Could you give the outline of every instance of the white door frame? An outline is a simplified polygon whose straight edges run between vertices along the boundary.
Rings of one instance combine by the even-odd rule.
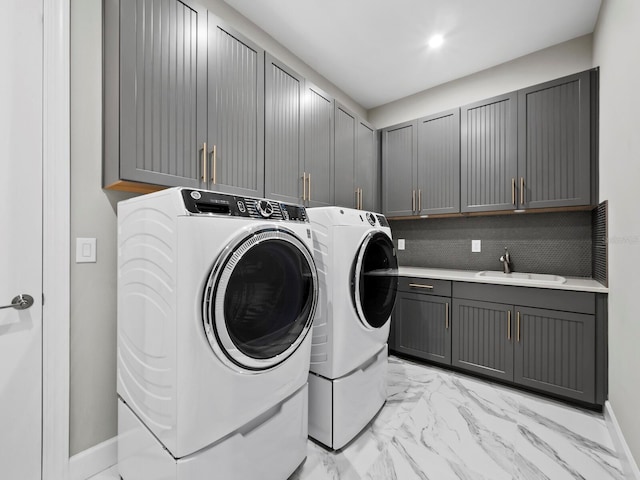
[[[42,419],[42,480],[68,480],[69,452],[69,371],[70,281],[70,0],[43,0],[44,7],[43,56],[43,189],[43,320]]]

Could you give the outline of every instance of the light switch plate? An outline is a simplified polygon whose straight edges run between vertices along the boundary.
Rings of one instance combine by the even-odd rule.
[[[398,239],[398,250],[405,250],[405,239]]]
[[[76,263],[95,263],[97,255],[96,248],[96,238],[82,238],[78,237],[76,240]]]
[[[472,240],[472,252],[475,253],[481,252],[481,240]]]

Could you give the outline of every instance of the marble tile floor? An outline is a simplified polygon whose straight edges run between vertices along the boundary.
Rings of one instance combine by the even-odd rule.
[[[307,459],[289,480],[486,480],[513,479],[521,480],[546,479],[552,480],[575,479],[596,480],[625,479],[602,414],[570,406],[556,401],[460,374],[422,365],[391,356],[389,360],[388,401],[377,416],[361,434],[341,451],[331,452],[309,440]],[[114,467],[95,476],[90,480],[113,480],[120,479]]]

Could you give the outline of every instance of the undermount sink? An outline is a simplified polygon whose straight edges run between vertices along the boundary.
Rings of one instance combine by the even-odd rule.
[[[529,273],[519,272],[506,273],[499,271],[482,271],[475,274],[480,278],[509,280],[517,282],[527,283],[556,284],[563,284],[566,282],[566,278],[561,276],[546,274]]]

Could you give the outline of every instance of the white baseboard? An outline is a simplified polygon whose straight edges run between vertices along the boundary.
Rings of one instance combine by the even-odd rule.
[[[85,480],[109,468],[117,463],[117,435],[95,446],[81,452],[73,456],[69,460],[69,476],[70,480]]]
[[[626,479],[631,480],[640,480],[640,471],[633,457],[624,437],[612,408],[610,402],[606,400],[605,405],[604,414],[606,423],[612,438],[616,451],[619,455],[623,470]]]

